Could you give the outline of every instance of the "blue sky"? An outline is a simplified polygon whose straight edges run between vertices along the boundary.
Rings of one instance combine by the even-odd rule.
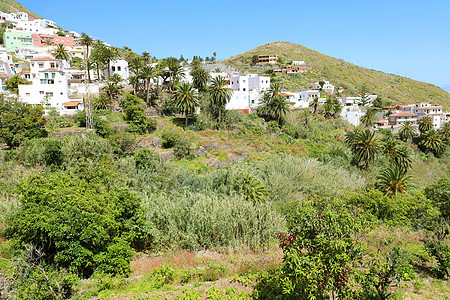
[[[179,57],[182,53],[186,58],[193,55],[210,56],[215,51],[219,60],[247,51],[268,42],[277,41],[287,41],[299,44],[331,56],[343,59],[361,66],[396,74],[450,88],[450,0],[415,0],[333,1],[329,0],[317,1],[288,1],[284,0],[272,1],[242,1],[231,0],[225,1],[197,0],[185,1],[89,0],[65,1],[43,0],[20,0],[23,5],[43,17],[53,20],[63,28],[83,32],[118,47],[127,46],[139,53],[146,51],[159,58],[170,56]]]

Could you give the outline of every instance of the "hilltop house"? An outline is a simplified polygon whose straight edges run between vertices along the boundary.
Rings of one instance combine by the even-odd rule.
[[[112,76],[115,74],[119,75],[123,80],[127,80],[130,76],[129,68],[128,66],[128,62],[124,59],[118,59],[110,62],[110,76]]]
[[[420,102],[413,105],[399,105],[394,107],[384,108],[394,113],[389,116],[389,124],[393,126],[399,126],[408,121],[416,125],[421,119],[425,117],[429,117],[432,121],[434,128],[439,129],[447,120],[446,115],[443,111],[443,107],[438,105],[432,105],[427,102]]]
[[[258,55],[258,62],[261,63],[276,64],[278,60],[278,55]]]
[[[4,34],[4,45],[5,47],[7,52],[13,52],[17,49],[22,49],[24,48],[29,49],[33,49],[34,47],[32,35],[32,33],[28,32],[21,31],[9,29],[8,28]]]
[[[39,34],[56,35],[58,31],[55,27],[57,27],[56,26],[55,22],[49,20],[43,19],[37,19],[31,21],[25,20],[27,21],[23,20],[18,21],[15,28],[21,30],[26,31],[32,33]]]
[[[71,37],[63,37],[54,35],[42,34],[32,34],[33,44],[36,47],[48,47],[50,46],[46,44],[47,39],[51,41],[52,45],[59,45],[61,44],[67,47],[73,47],[75,46],[75,42],[73,38]]]

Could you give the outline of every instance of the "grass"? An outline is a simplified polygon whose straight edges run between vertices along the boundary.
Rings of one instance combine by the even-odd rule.
[[[223,62],[240,70],[247,73],[255,73],[262,74],[269,69],[277,68],[277,66],[264,65],[259,64],[254,66],[250,65],[252,55],[276,54],[283,59],[285,65],[294,60],[303,60],[312,66],[314,72],[275,75],[272,80],[280,83],[285,90],[293,91],[307,89],[311,89],[311,83],[323,80],[327,80],[337,87],[343,87],[345,90],[344,95],[352,96],[358,94],[358,90],[365,83],[370,92],[380,95],[383,99],[396,103],[413,103],[425,100],[442,105],[446,108],[450,108],[450,97],[449,93],[434,85],[399,76],[357,66],[339,59],[331,57],[308,48],[288,42],[272,42],[224,60]]]

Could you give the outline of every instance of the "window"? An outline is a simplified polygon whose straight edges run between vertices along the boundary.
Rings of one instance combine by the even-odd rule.
[[[244,89],[243,87],[243,91],[246,91],[245,87]]]
[[[46,84],[47,82],[47,80],[45,79],[40,79],[40,84]]]
[[[48,84],[54,84],[54,80],[53,79],[49,79],[48,82]]]
[[[56,75],[56,73],[52,73],[52,78],[54,79]]]
[[[254,104],[255,102],[255,100],[251,100],[251,103]]]
[[[44,94],[44,91],[39,91],[40,94]]]
[[[119,71],[121,71],[121,67],[119,65],[117,68],[117,71],[121,72]]]
[[[46,92],[45,95],[49,97],[53,97],[53,92]]]
[[[115,66],[112,66],[112,71],[115,72]]]
[[[30,95],[30,93],[26,93],[26,96],[29,97]]]
[[[40,63],[39,66],[39,68],[43,68],[44,66],[45,65]]]
[[[55,67],[55,63],[52,63],[50,64],[53,69]]]
[[[45,78],[49,78],[49,74],[47,73],[45,73],[44,76]]]

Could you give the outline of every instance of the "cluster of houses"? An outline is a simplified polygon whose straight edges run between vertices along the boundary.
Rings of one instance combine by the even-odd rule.
[[[0,92],[6,93],[5,84],[6,80],[18,74],[32,84],[19,85],[19,100],[25,102],[33,104],[42,104],[56,109],[61,115],[68,114],[74,114],[84,109],[83,98],[88,94],[98,94],[101,87],[101,79],[106,77],[106,73],[112,75],[117,74],[126,81],[130,76],[128,62],[122,58],[112,61],[108,70],[103,70],[98,74],[95,70],[91,70],[90,78],[97,83],[86,84],[86,71],[71,67],[67,61],[57,59],[51,54],[56,45],[64,45],[74,57],[84,58],[84,49],[80,43],[81,35],[72,31],[66,36],[61,36],[57,34],[60,30],[52,20],[36,19],[23,12],[9,14],[0,12],[0,23],[5,23],[15,28],[6,30],[4,37],[4,47],[0,47]],[[245,113],[253,112],[260,104],[263,96],[270,88],[270,77],[253,74],[243,75],[237,72],[224,73],[210,72],[211,78],[222,76],[229,82],[229,87],[232,91],[232,97],[226,106],[226,110],[239,110]],[[418,103],[414,105],[400,105],[393,107],[388,107],[378,114],[379,120],[375,127],[395,129],[401,126],[406,120],[416,125],[422,117],[428,116],[432,119],[435,128],[439,128],[446,122],[450,121],[450,113],[445,113],[442,106],[432,105],[428,103]],[[335,93],[335,87],[328,81],[312,82],[312,89],[294,92],[284,91],[283,96],[291,103],[293,108],[308,108],[317,98],[319,104],[323,104],[327,98],[321,98],[321,91],[330,94]],[[342,106],[341,117],[352,124],[358,126],[367,109],[377,97],[377,95],[365,95],[363,99],[359,97],[336,97]],[[293,61],[291,67],[284,67],[273,72],[292,73],[313,71],[304,61]],[[278,60],[278,55],[258,55],[258,63],[276,64]],[[193,79],[189,62],[183,65],[185,75],[182,82],[192,83]],[[154,78],[161,83],[162,78]]]
[[[97,95],[100,89],[100,83],[88,84],[82,84],[87,80],[86,71],[71,67],[67,61],[56,59],[52,53],[57,45],[64,45],[72,57],[84,58],[84,50],[81,44],[81,35],[74,31],[64,32],[65,36],[59,35],[60,29],[53,20],[37,19],[24,12],[10,13],[0,12],[0,22],[8,25],[3,37],[4,47],[0,47],[0,92],[7,94],[5,84],[8,79],[18,75],[32,83],[25,85],[19,85],[19,100],[25,102],[33,104],[41,104],[55,108],[61,115],[68,114],[74,114],[83,108],[83,98],[87,93]],[[126,60],[119,59],[110,63],[109,75],[119,74],[124,80],[129,77],[128,64]],[[107,70],[103,70],[98,74],[95,70],[91,70],[90,78],[97,81],[106,77]],[[97,78],[99,74],[101,78]]]

